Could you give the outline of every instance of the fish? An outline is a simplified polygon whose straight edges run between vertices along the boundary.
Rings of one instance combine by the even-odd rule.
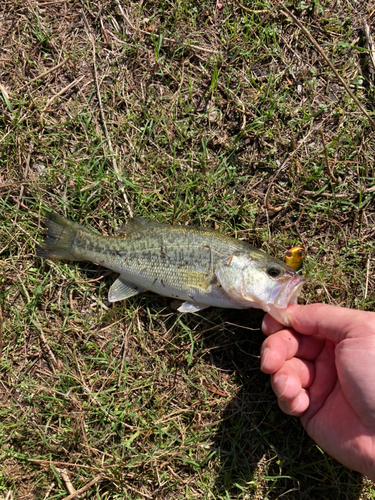
[[[283,325],[290,326],[285,312],[288,305],[296,303],[305,279],[284,263],[246,242],[212,229],[186,225],[170,225],[153,221],[143,217],[135,217],[119,230],[119,236],[103,236],[50,211],[46,216],[46,239],[37,248],[37,258],[73,261],[88,261],[116,272],[120,275],[109,289],[108,302],[116,302],[147,291],[183,301],[182,305],[178,308],[179,312],[197,312],[212,306],[239,309],[258,308],[267,312]]]
[[[285,258],[284,260],[287,265],[291,267],[296,271],[300,269],[302,265],[303,262],[304,250],[302,247],[296,246],[298,247],[293,247],[289,250],[286,253]]]

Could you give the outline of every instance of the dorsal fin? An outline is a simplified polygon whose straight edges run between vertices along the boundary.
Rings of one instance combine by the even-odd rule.
[[[135,232],[141,228],[148,227],[163,227],[168,226],[168,224],[157,222],[158,221],[153,221],[145,217],[140,216],[136,216],[125,224],[120,227],[119,232],[122,233],[130,234]]]
[[[146,225],[155,224],[155,221],[152,221],[146,217],[140,216],[136,216],[129,222],[136,225]],[[157,221],[156,224],[158,224]]]
[[[183,225],[177,224],[173,225],[151,220],[146,217],[136,216],[130,220],[119,228],[119,233],[131,234],[142,228],[148,227],[152,228],[171,227],[178,227],[183,228],[189,230],[198,230],[210,233],[218,233],[218,231],[214,229],[210,228],[206,228],[201,226],[189,225]]]

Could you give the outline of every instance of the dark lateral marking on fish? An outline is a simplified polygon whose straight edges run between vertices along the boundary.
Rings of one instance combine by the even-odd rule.
[[[164,280],[161,278],[160,280],[163,287],[166,287],[165,283],[164,285]]]
[[[179,252],[180,257],[179,258],[180,262],[177,266],[177,270],[185,265],[188,266],[195,266],[195,262],[197,258],[204,250],[206,247],[210,253],[209,255],[210,259],[209,266],[211,266],[207,270],[208,273],[213,274],[214,272],[214,257],[213,259],[214,251],[212,246],[207,244],[208,245],[199,246],[199,248],[191,248],[189,252],[185,252],[187,253],[188,260],[185,260],[185,263],[181,262],[184,260]]]
[[[94,245],[87,244],[87,245],[84,246],[84,250],[86,251],[90,251],[94,253],[97,253],[103,255],[116,255],[116,251],[110,248],[105,248],[98,244]]]

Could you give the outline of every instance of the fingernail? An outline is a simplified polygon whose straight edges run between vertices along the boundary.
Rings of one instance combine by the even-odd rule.
[[[267,347],[262,350],[260,356],[261,354],[261,367],[260,365],[261,372],[266,361],[269,354],[270,348]]]
[[[288,386],[289,378],[290,377],[284,374],[282,374],[275,378],[273,385],[275,394],[278,398],[282,397],[286,390]]]
[[[266,335],[268,335],[269,326],[270,320],[272,325],[272,317],[268,314],[266,314],[263,319],[261,327],[261,331]]]
[[[296,399],[296,403],[293,409],[290,410],[291,414],[292,414],[297,411],[298,408],[300,404],[300,396],[298,395]]]
[[[261,330],[264,334],[265,332],[264,328],[266,323],[265,322],[265,316],[262,321]]]

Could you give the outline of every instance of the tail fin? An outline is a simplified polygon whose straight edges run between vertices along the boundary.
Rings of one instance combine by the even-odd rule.
[[[75,255],[74,249],[76,236],[79,232],[91,232],[82,226],[67,219],[57,214],[51,212],[47,214],[45,222],[47,229],[46,239],[43,244],[37,247],[37,257],[44,258],[62,260],[83,260]]]

